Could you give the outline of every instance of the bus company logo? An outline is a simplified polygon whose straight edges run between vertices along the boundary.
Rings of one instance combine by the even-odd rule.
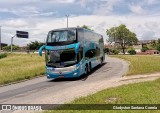
[[[2,110],[12,110],[12,106],[10,105],[2,105]]]
[[[54,50],[59,49],[66,49],[68,47],[66,46],[59,46],[51,48]]]
[[[59,71],[59,74],[62,74],[62,71]]]

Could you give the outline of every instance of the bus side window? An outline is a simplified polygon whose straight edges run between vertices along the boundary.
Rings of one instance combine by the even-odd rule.
[[[83,57],[83,48],[82,46],[79,50],[78,56],[76,57],[78,57],[78,61],[82,61],[81,60]]]
[[[96,51],[95,55],[96,54],[95,56],[99,56],[100,54],[100,48],[99,49],[97,46]]]
[[[94,49],[90,50],[88,50],[85,55],[86,58],[92,58],[96,56],[96,50]]]

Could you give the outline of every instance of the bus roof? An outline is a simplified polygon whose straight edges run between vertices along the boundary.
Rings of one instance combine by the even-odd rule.
[[[56,31],[63,30],[76,29],[79,27],[71,27],[67,28],[62,28],[50,30],[52,31]]]
[[[97,33],[92,30],[87,29],[80,27],[71,27],[67,28],[64,28],[54,29],[50,31],[59,31],[64,30],[77,29],[84,29],[88,31],[92,32],[98,35],[99,35],[103,36],[101,34]]]

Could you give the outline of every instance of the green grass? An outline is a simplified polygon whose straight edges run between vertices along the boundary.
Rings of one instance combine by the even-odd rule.
[[[130,68],[127,74],[127,75],[131,75],[144,74],[148,74],[158,72],[160,72],[160,56],[150,55],[115,55],[111,57],[113,57],[120,58],[126,60],[130,62]]]
[[[29,78],[44,74],[45,70],[45,64],[44,57],[41,57],[37,55],[21,54],[8,54],[8,56],[6,58],[0,59],[0,84],[5,84],[21,80],[25,79],[29,79]]]
[[[0,55],[0,59],[7,57],[7,53],[3,53],[1,54]]]
[[[120,86],[118,87],[106,89],[91,95],[85,97],[81,97],[76,99],[68,104],[160,104],[160,79],[157,79],[157,80],[146,82],[132,84]],[[118,55],[114,56],[111,57],[114,57],[121,58],[130,62],[130,69],[127,75],[143,74],[147,74],[151,73],[160,72],[160,56],[143,56],[137,55]],[[159,113],[160,111],[158,110],[51,110],[50,111],[46,111],[46,113],[55,113],[53,112],[60,113],[84,113],[82,112],[89,113],[135,113]],[[106,100],[110,99],[108,98],[116,98],[115,100],[110,102]],[[65,106],[60,106],[64,109],[68,106],[63,105]]]
[[[121,86],[100,91],[100,92],[90,95],[86,97],[82,97],[74,100],[68,104],[159,104],[160,102],[160,97],[159,99],[160,93],[160,79],[158,79],[158,80],[146,82],[139,83],[126,85]],[[53,112],[60,113],[80,113],[84,113],[82,112],[89,113],[119,113],[123,112],[128,113],[147,113],[154,112],[152,113],[157,113],[160,111],[152,110],[140,110],[136,111],[130,110],[108,110],[110,111],[104,110],[95,110],[97,111],[89,110],[55,110],[51,111],[47,111],[46,113],[55,113]],[[108,101],[106,101],[110,98],[116,98],[116,100],[110,102]],[[61,107],[66,107],[64,106],[63,106]]]

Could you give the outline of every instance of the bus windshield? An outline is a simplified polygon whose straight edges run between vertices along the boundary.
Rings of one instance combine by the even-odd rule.
[[[48,35],[47,42],[48,43],[56,42],[60,42],[75,41],[76,39],[76,30],[74,29],[70,29],[72,30],[66,30],[54,31],[50,31]]]
[[[74,49],[65,49],[67,50],[62,50],[48,51],[46,52],[46,56],[47,66],[55,67],[59,68],[57,67],[64,67],[74,65],[76,62],[77,64],[77,57],[75,53]]]

